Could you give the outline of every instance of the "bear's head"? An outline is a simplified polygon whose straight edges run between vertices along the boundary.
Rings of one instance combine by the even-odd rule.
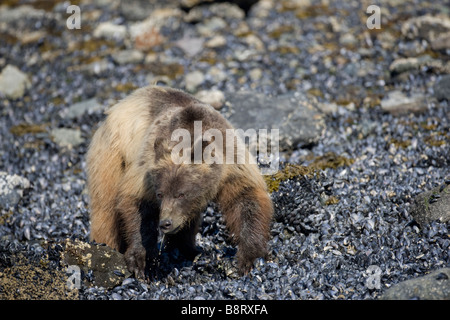
[[[191,163],[178,163],[174,162],[171,156],[171,149],[165,141],[158,141],[155,145],[156,161],[155,165],[149,172],[151,177],[155,198],[160,207],[160,230],[165,233],[172,234],[177,232],[189,224],[194,217],[198,216],[207,205],[208,201],[214,198],[218,191],[219,182],[221,178],[222,170],[222,166],[215,164],[208,164],[204,162],[199,164]]]

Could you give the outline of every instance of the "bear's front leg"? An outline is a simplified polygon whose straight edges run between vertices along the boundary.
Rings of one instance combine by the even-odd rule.
[[[248,184],[246,179],[241,176],[242,180],[238,179],[234,179],[228,184],[224,186],[219,194],[219,202],[228,228],[233,239],[237,242],[238,248],[237,256],[238,262],[238,270],[241,275],[245,275],[251,270],[254,260],[259,257],[267,258],[267,244],[269,237],[270,224],[273,214],[273,206],[264,184]]]
[[[153,212],[148,212],[149,207],[147,203],[130,196],[121,194],[118,198],[116,208],[119,214],[120,220],[122,224],[122,230],[126,245],[126,249],[124,255],[129,271],[133,273],[135,277],[144,279],[145,275],[146,261],[149,256],[153,256],[156,251],[157,239],[157,231],[153,232],[151,225],[156,226],[157,221],[153,221],[152,216],[158,218],[158,214]]]

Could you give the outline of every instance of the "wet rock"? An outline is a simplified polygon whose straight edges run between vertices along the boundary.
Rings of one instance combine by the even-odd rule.
[[[88,100],[76,103],[72,105],[66,110],[62,112],[63,117],[70,119],[74,119],[79,117],[86,113],[93,113],[98,111],[103,110],[103,106],[99,103],[98,102],[96,98],[93,98]]]
[[[79,129],[61,128],[56,128],[51,130],[51,136],[56,143],[62,147],[66,147],[70,148],[75,147],[84,142],[84,140],[81,136],[81,132]]]
[[[445,75],[438,81],[436,83],[433,88],[434,90],[434,95],[439,101],[444,100],[450,101],[450,75]]]
[[[31,87],[31,83],[27,74],[26,74],[21,71],[16,67],[12,65],[7,65],[0,74],[0,94],[4,95],[6,98],[15,99],[22,97],[24,94],[26,89],[28,89]]]
[[[433,221],[437,221],[444,222],[450,221],[450,185],[446,185],[444,181],[443,184],[431,190],[424,192],[420,194],[414,199],[414,203],[411,209],[411,214],[415,220],[423,227]]]
[[[450,268],[444,268],[432,272],[428,275],[405,281],[395,285],[387,290],[380,298],[383,300],[408,300],[412,299],[429,300],[450,300]]]
[[[395,90],[388,93],[388,96],[381,100],[381,108],[385,111],[395,115],[411,113],[412,112],[422,112],[426,110],[428,106],[426,97],[421,94],[414,94],[408,97],[407,95],[398,90]]]
[[[131,275],[127,268],[123,255],[107,246],[106,245],[92,244],[78,240],[74,241],[67,239],[65,243],[65,249],[63,252],[62,260],[67,266],[74,265],[80,267],[84,274],[94,275],[92,281],[85,281],[86,285],[103,287],[106,288],[112,288],[120,284]]]
[[[285,150],[289,150],[299,145],[307,145],[315,143],[320,139],[325,129],[325,125],[323,114],[319,113],[315,108],[317,101],[299,92],[275,97],[270,97],[260,93],[252,92],[239,92],[226,95],[226,103],[229,107],[231,112],[228,116],[228,120],[236,127],[244,130],[251,129],[259,130],[260,129],[279,129],[280,149]]]
[[[11,175],[6,172],[0,171],[0,209],[5,209],[16,206],[20,200],[23,196],[25,191],[30,188],[30,182],[28,179],[19,176],[15,174]]]

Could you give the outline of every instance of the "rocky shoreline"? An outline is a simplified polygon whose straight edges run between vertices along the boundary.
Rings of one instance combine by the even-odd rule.
[[[111,0],[72,2],[81,10],[81,29],[69,29],[66,1],[9,1],[0,6],[0,299],[262,299],[285,300],[316,299],[450,299],[449,261],[450,177],[450,22],[448,9],[442,1],[427,3],[381,1],[381,29],[369,30],[366,25],[369,15],[359,1],[287,0],[231,1],[227,2]],[[107,108],[137,88],[154,83],[185,89],[222,112],[237,128],[280,128],[281,167],[278,173],[266,178],[276,210],[271,232],[269,260],[258,260],[251,274],[240,278],[236,273],[233,247],[229,242],[218,208],[212,202],[206,210],[197,243],[203,252],[192,262],[185,261],[175,252],[161,252],[158,276],[147,283],[129,277],[121,256],[106,247],[89,242],[89,213],[85,179],[85,154],[92,135]],[[67,279],[77,280],[81,280],[72,291]]]

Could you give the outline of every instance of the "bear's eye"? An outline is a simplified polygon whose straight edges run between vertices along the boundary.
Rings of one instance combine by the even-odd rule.
[[[181,193],[176,197],[180,199],[185,197],[185,194],[183,193]]]
[[[157,193],[156,196],[161,199],[163,197],[162,193]]]

